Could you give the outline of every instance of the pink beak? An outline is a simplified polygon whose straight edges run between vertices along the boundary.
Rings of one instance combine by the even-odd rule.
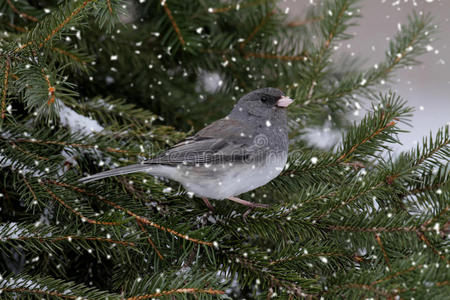
[[[290,105],[290,104],[294,102],[293,101],[292,99],[286,96],[282,96],[276,103],[276,106],[281,107],[286,107]]]

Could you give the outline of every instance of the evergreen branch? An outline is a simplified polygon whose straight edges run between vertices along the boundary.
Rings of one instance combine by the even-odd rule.
[[[368,71],[364,76],[351,77],[348,79],[342,79],[343,83],[347,82],[349,84],[341,84],[335,91],[327,91],[319,93],[313,96],[310,100],[327,99],[339,99],[347,95],[354,93],[359,90],[368,91],[370,87],[376,85],[383,79],[388,79],[390,74],[396,69],[403,65],[407,66],[415,64],[413,57],[423,53],[425,46],[423,43],[433,29],[430,25],[430,18],[423,16],[419,18],[415,13],[410,19],[410,24],[408,28],[402,27],[401,31],[390,45],[390,51],[386,53],[386,59],[389,63],[380,63],[376,65],[376,69]]]
[[[36,17],[28,15],[28,14],[21,12],[15,7],[11,1],[12,0],[7,0],[8,5],[10,6],[13,11],[21,17],[32,21],[34,22],[38,22],[38,19]]]
[[[6,100],[8,84],[8,79],[10,67],[10,63],[9,59],[7,59],[5,65],[5,69],[3,83],[2,99],[1,104],[1,118],[3,119],[5,118],[6,104]]]
[[[286,257],[276,260],[269,262],[269,265],[274,265],[286,262],[304,258],[307,257],[321,257],[340,256],[346,256],[346,254],[334,252],[329,252],[325,253],[313,253],[303,254],[298,256],[290,257]]]
[[[161,0],[161,4],[162,4],[167,15],[171,23],[182,46],[185,46],[186,44],[179,28],[173,16],[171,11],[168,6],[166,0]]]
[[[239,10],[240,8],[244,8],[252,6],[261,4],[262,3],[274,1],[275,0],[255,0],[255,1],[243,3],[244,4],[230,5],[219,8],[208,8],[208,13],[212,13],[215,14],[220,13],[227,12],[233,9]]]
[[[68,57],[73,60],[84,65],[86,64],[86,61],[83,60],[79,57],[75,55],[74,54],[67,51],[58,47],[51,47],[51,49],[63,55]]]
[[[137,223],[141,229],[147,236],[147,240],[148,242],[152,247],[153,248],[160,259],[163,260],[164,258],[163,256],[158,249],[148,234],[145,228],[142,223],[138,220],[137,219]]]
[[[48,296],[55,296],[62,299],[76,299],[80,298],[79,296],[75,295],[66,295],[62,293],[36,289],[16,288],[2,288],[1,290],[2,292],[19,293],[32,294]]]
[[[268,272],[268,270],[262,272],[261,270],[263,267],[259,268],[256,261],[254,262],[246,258],[241,257],[234,254],[228,254],[233,260],[256,274],[263,277],[267,278],[270,282],[272,286],[276,286],[280,288],[283,288],[287,290],[291,293],[297,296],[306,297],[312,297],[312,295],[305,293],[303,288],[295,283],[290,282],[278,278],[274,275]]]
[[[376,129],[371,135],[365,138],[357,144],[353,145],[351,149],[347,152],[341,155],[338,159],[339,160],[343,160],[350,155],[359,147],[365,143],[371,140],[382,132],[390,127],[394,126],[397,123],[394,121],[392,121],[380,128],[373,128]],[[384,119],[380,120],[383,121],[383,120]]]
[[[76,148],[89,149],[96,149],[101,151],[117,153],[138,154],[140,154],[127,150],[120,149],[110,148],[112,147],[100,148],[95,145],[90,145],[75,143],[69,143],[61,141],[30,139],[19,138],[14,140],[14,142],[19,143],[30,143],[46,145],[53,145],[68,146]],[[0,135],[0,139],[4,139],[1,137]]]
[[[339,33],[338,29],[342,26],[344,14],[347,10],[350,7],[351,3],[344,3],[339,10],[337,17],[335,19],[335,23],[330,26],[331,29],[328,35],[327,39],[324,44],[320,51],[319,57],[322,57],[324,52],[327,51],[332,41]]]
[[[259,30],[265,25],[268,20],[274,13],[275,12],[270,12],[266,14],[266,15],[261,21],[254,29],[246,39],[241,43],[240,44],[240,49],[244,49],[248,42],[250,42]]]
[[[377,189],[385,184],[385,182],[383,181],[367,189],[362,189],[359,193],[348,199],[337,204],[330,209],[323,213],[317,217],[317,221],[324,217],[329,215],[341,207],[345,206],[357,199],[361,196],[372,191]]]
[[[383,145],[380,146],[380,142],[393,142],[397,141],[391,136],[395,133],[399,131],[396,127],[397,122],[405,122],[410,115],[412,109],[409,107],[405,107],[405,102],[393,93],[386,95],[379,95],[377,98],[381,101],[379,105],[372,105],[372,112],[370,112],[362,119],[358,125],[354,124],[343,138],[342,146],[340,152],[342,153],[339,157],[336,163],[344,161],[347,162],[355,157],[359,157],[363,161],[365,156],[374,156],[377,158],[376,154],[380,147],[390,149]]]
[[[126,298],[126,300],[139,300],[152,298],[166,296],[178,294],[201,294],[220,295],[224,295],[225,291],[220,290],[216,290],[209,288],[210,289],[188,288],[183,288],[179,289],[171,290],[167,291],[163,291],[151,294],[137,296],[131,297]]]
[[[105,203],[117,209],[121,210],[125,212],[129,215],[133,217],[138,221],[142,223],[158,229],[162,231],[165,231],[173,235],[177,236],[181,238],[195,243],[198,244],[210,246],[212,247],[213,243],[192,238],[187,235],[182,234],[172,229],[163,226],[153,222],[149,220],[145,217],[140,216],[137,214],[103,197],[98,196],[98,198]]]
[[[133,217],[136,221],[150,226],[169,233],[173,235],[177,236],[181,238],[198,244],[210,246],[212,247],[213,243],[192,238],[187,235],[185,235],[167,227],[163,226],[151,221],[145,217],[139,215],[113,202],[102,196],[91,193],[81,188],[64,183],[51,180],[47,182],[63,187],[66,187],[81,193],[91,196],[95,197],[101,201],[119,210],[123,211],[127,214]]]
[[[52,30],[50,34],[45,37],[43,41],[38,44],[39,48],[43,48],[44,44],[51,40],[57,33],[65,27],[67,23],[68,23],[85,8],[88,3],[93,1],[95,0],[86,0],[76,9],[65,19],[55,28]],[[25,44],[15,49],[14,52],[18,52],[21,51],[31,45],[34,44],[34,41],[30,41]]]
[[[421,156],[419,160],[418,160],[413,164],[412,168],[414,168],[420,165],[425,161],[430,158],[435,154],[446,147],[450,144],[450,137],[448,129],[449,129],[449,126],[446,126],[446,130],[442,139],[438,144],[433,147],[431,147],[432,143],[432,139],[430,137],[430,148],[434,148],[432,150],[425,154]],[[419,153],[419,151],[416,152]],[[439,136],[439,131],[438,134]]]
[[[100,221],[94,220],[84,216],[83,214],[76,210],[66,203],[59,197],[48,188],[44,183],[40,182],[41,186],[45,189],[52,198],[58,202],[63,206],[74,214],[81,218],[82,221],[85,222],[92,224],[102,225],[111,226],[118,226],[122,224],[119,222],[110,222]]]
[[[13,276],[9,276],[4,278],[0,276],[0,289],[4,294],[11,293],[16,294],[12,297],[15,299],[18,297],[17,294],[30,294],[30,296],[39,297],[50,297],[58,299],[108,299],[120,299],[120,295],[113,294],[80,284],[76,284],[72,282],[69,282],[47,276],[43,277],[39,276],[31,276],[24,274],[16,274]]]
[[[381,234],[377,233],[375,234],[375,238],[378,244],[381,249],[385,260],[387,265],[389,268],[390,269],[391,269],[391,265],[390,265],[388,256],[384,248],[381,240],[380,235]]]

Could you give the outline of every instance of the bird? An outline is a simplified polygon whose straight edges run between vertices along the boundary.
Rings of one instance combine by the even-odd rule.
[[[186,138],[158,156],[138,164],[121,167],[91,175],[80,179],[80,183],[87,183],[109,177],[139,172],[144,172],[154,176],[163,177],[179,182],[187,192],[203,199],[209,209],[214,210],[208,199],[220,200],[227,199],[252,208],[267,208],[268,204],[253,203],[237,197],[239,195],[265,185],[279,175],[287,162],[289,141],[286,109],[293,101],[280,90],[268,87],[254,90],[241,97],[227,116],[214,122],[200,130],[194,135]]]

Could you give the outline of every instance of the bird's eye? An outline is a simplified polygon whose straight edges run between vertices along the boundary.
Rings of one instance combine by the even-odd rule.
[[[268,101],[270,99],[266,96],[264,95],[262,96],[261,97],[261,101],[264,102]]]

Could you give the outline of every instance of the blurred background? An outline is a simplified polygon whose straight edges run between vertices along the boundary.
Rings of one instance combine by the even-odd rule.
[[[411,149],[424,136],[429,135],[430,130],[434,131],[446,124],[450,124],[450,0],[367,0],[360,3],[362,17],[359,21],[359,25],[348,30],[356,36],[351,40],[340,43],[336,54],[344,52],[364,58],[363,67],[372,67],[384,58],[384,53],[388,48],[389,40],[399,29],[399,24],[406,24],[408,15],[414,10],[420,13],[430,13],[434,19],[434,23],[437,27],[436,39],[427,47],[428,53],[420,57],[422,64],[411,68],[400,70],[395,73],[395,80],[392,85],[386,87],[394,90],[416,109],[411,120],[412,127],[404,127],[411,132],[399,135],[403,145],[396,146],[395,151]],[[320,5],[320,0],[285,0],[280,3],[283,11],[288,14],[291,21],[305,21],[305,13],[310,5]],[[332,137],[326,132],[315,132],[312,137],[316,136],[318,141]],[[363,116],[365,112],[360,112],[359,117]],[[367,108],[369,103],[363,103]]]

